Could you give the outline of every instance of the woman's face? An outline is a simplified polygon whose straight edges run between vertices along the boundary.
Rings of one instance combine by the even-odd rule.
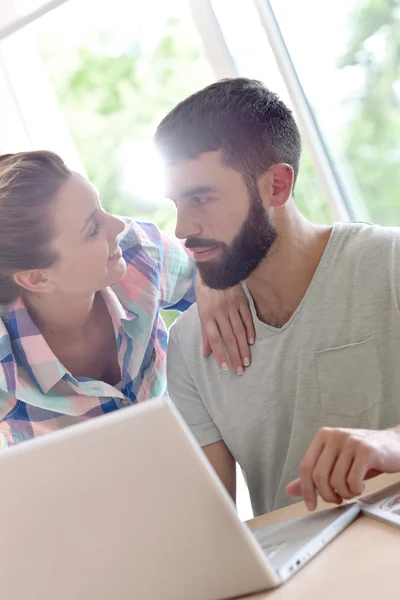
[[[117,239],[126,226],[122,221],[106,212],[101,206],[97,191],[87,180],[75,172],[62,187],[56,197],[50,216],[55,226],[55,236],[51,245],[58,255],[56,262],[45,271],[53,292],[59,295],[84,295],[92,294],[118,281],[126,273],[126,265],[121,253]]]

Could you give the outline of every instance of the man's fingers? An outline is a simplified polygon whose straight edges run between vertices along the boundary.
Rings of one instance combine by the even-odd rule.
[[[332,472],[334,470],[337,458],[337,450],[328,443],[324,448],[313,471],[312,476],[313,484],[324,501],[336,503],[341,503],[342,499],[335,491],[332,486],[330,481]]]
[[[298,479],[294,480],[287,485],[286,488],[286,492],[289,497],[301,497],[301,485],[299,477]]]
[[[376,469],[369,469],[366,474],[364,478],[364,480],[367,480],[378,476],[382,474],[383,472],[383,471]]]
[[[342,498],[349,499],[353,497],[353,495],[348,485],[348,477],[354,458],[354,452],[349,448],[345,447],[340,454],[333,469],[330,479],[331,486]]]
[[[291,482],[286,489],[289,496],[302,496],[309,509],[314,509],[316,505],[316,497],[318,493],[325,501],[341,503],[343,498],[350,499],[363,493],[365,480],[381,474],[384,467],[385,471],[389,473],[387,455],[391,458],[390,467],[399,470],[400,462],[400,438],[395,440],[399,445],[399,463],[393,463],[393,453],[389,454],[388,449],[392,440],[391,433],[365,430],[358,430],[324,427],[318,432],[309,447],[300,465],[300,479]],[[377,444],[382,439],[383,443]]]
[[[352,494],[352,497],[360,495],[363,493],[365,486],[364,481],[369,470],[374,466],[371,462],[370,458],[363,452],[358,452],[355,456],[353,463],[347,477],[348,486]]]
[[[324,442],[323,437],[320,432],[315,437],[311,443],[300,465],[300,478],[301,494],[309,510],[314,510],[317,504],[316,489],[313,479],[313,475],[314,469],[324,448]]]

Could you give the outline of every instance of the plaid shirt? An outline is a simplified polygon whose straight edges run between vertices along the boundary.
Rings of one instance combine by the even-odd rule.
[[[153,225],[124,219],[127,225],[120,244],[127,267],[126,275],[115,285],[102,291],[114,327],[122,379],[120,389],[101,381],[72,376],[58,360],[33,322],[21,298],[6,308],[0,321],[0,449],[23,441],[131,404],[166,393],[165,363],[167,334],[159,309],[185,310],[194,300],[194,261],[179,242],[165,236]]]

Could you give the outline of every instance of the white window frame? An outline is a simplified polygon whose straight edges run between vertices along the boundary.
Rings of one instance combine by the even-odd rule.
[[[43,3],[37,8],[28,12],[20,13],[17,0],[7,0],[7,4],[2,6],[2,10],[0,13],[0,21],[2,14],[7,13],[9,16],[8,23],[2,26],[0,22],[0,41],[23,28],[49,12],[60,6],[70,0],[51,0]]]
[[[27,14],[20,14],[17,0],[8,0],[7,5],[3,5],[0,15],[0,149],[2,153],[42,149],[51,150],[60,154],[71,168],[85,175],[84,166],[73,140],[36,46],[34,37],[29,30],[21,31],[25,26],[60,6],[68,0],[55,0],[45,3],[39,8]],[[2,15],[8,25],[1,29],[1,19]],[[7,31],[7,36],[1,39],[3,33]]]
[[[345,221],[359,219],[368,220],[367,212],[361,201],[357,201],[356,192],[348,193],[351,188],[348,180],[344,181],[342,173],[337,167],[322,134],[300,82],[271,6],[269,0],[253,0],[256,9],[290,98],[303,136],[308,146],[315,171],[331,213],[334,220]],[[239,74],[228,45],[224,38],[223,27],[219,22],[213,9],[212,0],[189,0],[194,18],[208,58],[214,69],[217,79],[227,77],[233,77]]]
[[[270,0],[253,0],[277,63],[280,73],[285,84],[310,152],[311,158],[331,212],[334,218],[343,221],[366,217],[365,211],[361,216],[361,206],[355,204],[354,199],[350,200],[347,182],[345,182],[329,150],[300,81],[271,5]]]

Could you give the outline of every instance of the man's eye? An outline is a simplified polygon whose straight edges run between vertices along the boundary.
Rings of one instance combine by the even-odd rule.
[[[194,203],[198,205],[203,205],[209,201],[209,198],[205,197],[197,196],[193,198]]]

